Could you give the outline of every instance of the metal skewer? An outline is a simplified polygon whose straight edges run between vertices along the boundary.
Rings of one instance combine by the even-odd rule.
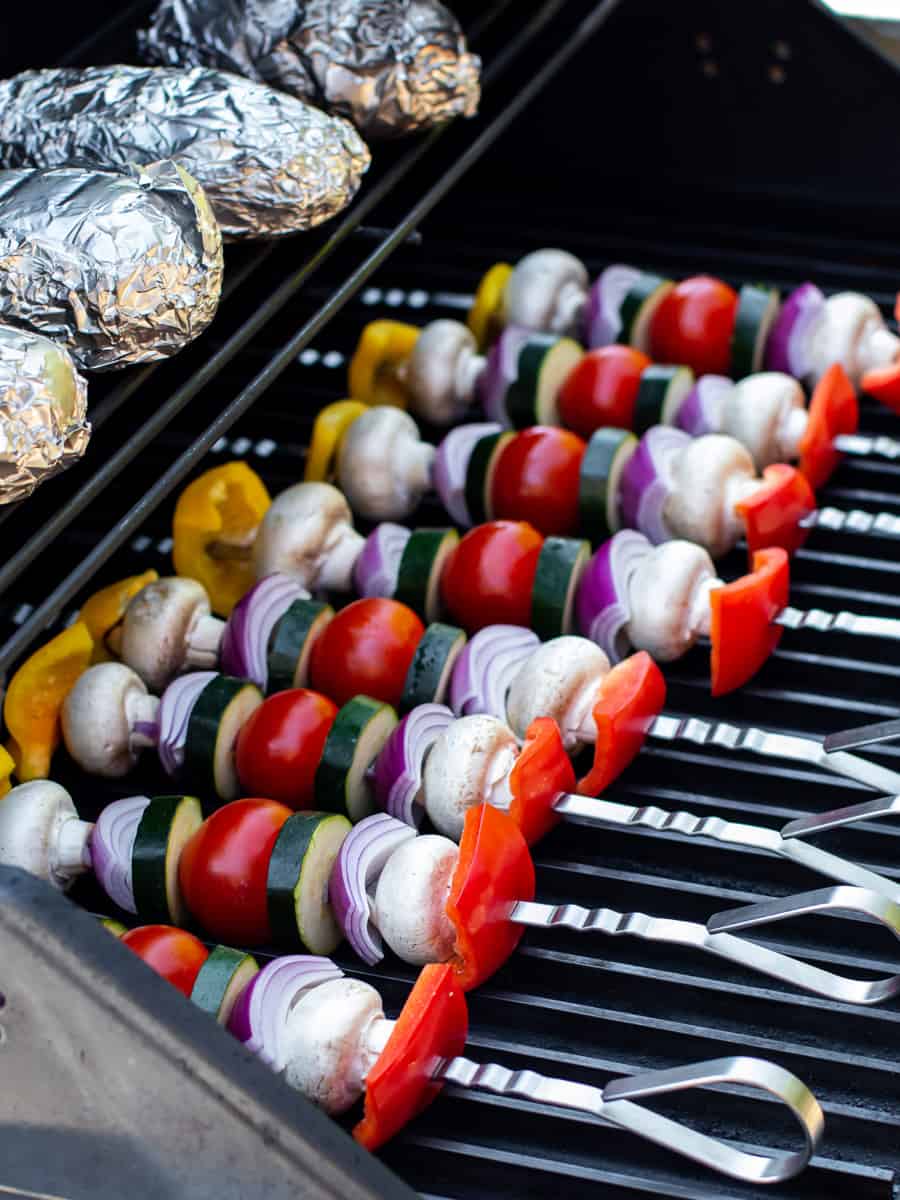
[[[872,513],[857,509],[843,510],[828,506],[815,510],[800,521],[800,527],[809,529],[819,527],[835,532],[847,532],[863,534],[873,534],[886,537],[900,537],[900,517],[886,512]]]

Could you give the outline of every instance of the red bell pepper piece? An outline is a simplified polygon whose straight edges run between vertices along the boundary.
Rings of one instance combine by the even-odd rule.
[[[459,983],[466,991],[480,984],[502,965],[514,950],[523,933],[523,927],[511,921],[508,916],[516,900],[533,900],[535,888],[534,867],[524,836],[511,817],[499,809],[484,804],[467,811],[456,870],[452,878],[446,911],[456,930],[456,957],[453,965]]]
[[[564,747],[558,726],[551,717],[537,718],[528,728],[523,749],[515,763],[509,777],[509,787],[513,797],[508,812],[522,833],[528,845],[532,845],[552,829],[560,819],[551,805],[558,794],[572,792],[575,786],[574,770]]]
[[[769,547],[782,547],[789,553],[793,553],[806,539],[809,531],[800,527],[800,521],[816,509],[815,497],[808,481],[800,472],[786,464],[778,463],[764,469],[762,486],[734,506],[744,522],[750,554]]]
[[[761,668],[780,640],[782,629],[771,622],[787,603],[789,586],[789,567],[787,554],[783,548],[773,547],[754,553],[752,572],[710,592],[711,618],[711,668],[712,694],[716,696],[725,694],[741,686]]]
[[[392,1137],[407,1123],[431,1103],[443,1085],[434,1080],[435,1067],[441,1060],[461,1054],[466,1041],[468,1018],[465,996],[449,964],[429,964],[423,968],[395,1024],[388,1041],[367,1078],[363,1118],[352,1131],[357,1141],[370,1150],[374,1150]]]
[[[861,390],[895,412],[900,413],[900,362],[896,362],[888,366],[874,369],[867,372],[861,377]]]
[[[799,447],[800,454],[799,469],[815,491],[828,480],[843,456],[834,447],[834,438],[842,434],[851,434],[857,432],[859,416],[857,399],[852,383],[841,365],[835,362],[824,374],[814,390],[808,409],[808,423]]]
[[[666,688],[662,673],[648,653],[642,650],[617,664],[602,681],[593,711],[597,732],[593,767],[578,783],[578,793],[594,796],[600,795],[634,759],[640,751],[653,718],[659,714],[665,702]]]

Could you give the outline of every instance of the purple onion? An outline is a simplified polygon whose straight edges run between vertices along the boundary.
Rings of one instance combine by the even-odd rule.
[[[375,965],[383,956],[382,939],[372,920],[370,896],[387,861],[398,846],[417,835],[414,828],[383,812],[366,818],[354,826],[343,842],[332,870],[329,886],[329,899],[336,918],[354,951],[369,965]]]
[[[479,380],[479,392],[484,413],[489,420],[498,422],[505,428],[510,428],[511,424],[506,407],[506,394],[509,387],[518,377],[518,358],[522,349],[534,336],[534,331],[516,326],[507,326],[489,351],[485,368]]]
[[[641,272],[636,268],[620,264],[613,264],[603,271],[589,290],[584,317],[584,335],[586,343],[590,348],[598,348],[616,342],[622,329],[621,306],[626,296],[640,278]]]
[[[479,713],[491,715],[506,722],[506,697],[512,681],[522,664],[540,645],[540,639],[532,630],[512,625],[499,624],[485,627],[466,643],[452,670],[450,686],[450,705],[458,717]]]
[[[820,289],[807,281],[790,293],[783,303],[767,339],[765,350],[765,365],[767,370],[784,372],[802,380],[813,372],[814,366],[811,355],[812,334],[822,317],[826,300]]]
[[[433,472],[434,485],[446,510],[456,524],[466,528],[472,525],[465,498],[467,473],[470,458],[475,446],[482,438],[501,432],[503,427],[497,423],[476,423],[458,426],[443,438],[437,449]]]
[[[150,802],[149,797],[140,796],[121,799],[110,804],[102,811],[90,835],[90,848],[91,862],[96,878],[109,898],[122,909],[133,914],[137,912],[133,893],[132,870],[132,857],[135,838],[141,819]]]
[[[250,680],[262,689],[266,686],[269,642],[275,626],[295,600],[308,598],[309,593],[290,576],[278,572],[265,577],[251,588],[236,605],[226,623],[220,650],[222,672],[236,678]]]
[[[428,752],[438,737],[455,719],[452,711],[444,705],[431,703],[416,706],[402,719],[389,736],[375,763],[374,790],[377,802],[386,813],[410,826],[418,828],[424,815],[424,808],[417,800],[421,787],[424,762]]]
[[[704,375],[697,380],[676,413],[673,424],[693,437],[720,432],[723,405],[726,397],[734,388],[734,382],[725,376],[713,375]]]
[[[381,522],[368,536],[353,569],[354,583],[359,596],[392,598],[396,592],[400,561],[412,532],[405,527],[389,522]]]
[[[274,959],[261,969],[242,991],[235,1004],[228,1021],[228,1030],[277,1072],[283,1070],[287,1064],[284,1049],[284,1034],[288,1016],[303,993],[323,983],[342,978],[343,972],[330,959],[318,956],[292,955]]]
[[[164,690],[158,712],[158,723],[159,729],[157,749],[161,765],[168,775],[176,776],[183,766],[188,724],[193,707],[200,694],[211,681],[217,677],[217,673],[212,671],[190,673],[177,678]]]
[[[664,520],[664,508],[672,489],[672,470],[674,457],[690,444],[692,438],[681,430],[665,426],[654,426],[644,434],[623,470],[620,482],[620,511],[623,525],[641,532],[655,544],[670,540],[672,535]]]
[[[628,597],[629,584],[634,571],[652,550],[651,544],[645,536],[632,530],[622,530],[601,545],[588,564],[579,584],[576,599],[577,622],[581,633],[599,645],[613,662],[619,661],[631,651],[624,629],[630,619],[630,607]]]

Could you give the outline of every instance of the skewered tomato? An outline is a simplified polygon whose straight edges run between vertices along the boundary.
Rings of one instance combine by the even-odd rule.
[[[135,928],[121,935],[120,940],[148,965],[185,995],[190,996],[197,976],[209,953],[201,941],[190,933],[167,925],[148,925]]]
[[[242,791],[278,800],[294,809],[309,808],[312,802],[314,778],[327,737],[338,711],[337,706],[328,698],[314,691],[300,688],[283,691],[269,697],[255,711],[239,733],[236,751],[236,763]]]
[[[543,539],[534,527],[526,522],[497,520],[477,526],[464,536],[448,561],[442,580],[442,593],[447,610],[453,620],[471,633],[491,624],[511,624],[525,626],[530,624],[532,587]]]
[[[291,815],[291,808],[272,800],[252,798],[233,801],[210,815],[185,845],[179,865],[179,881],[188,908],[207,932],[220,940],[259,945],[271,940],[267,901],[267,881],[270,855],[281,827]]]
[[[707,374],[727,375],[730,369],[732,336],[738,301],[737,293],[722,281],[710,276],[700,275],[683,280],[668,293],[653,316],[650,328],[651,355],[658,362],[690,366],[698,375]]]
[[[424,624],[411,608],[392,599],[366,598],[353,602],[339,612],[316,640],[310,657],[310,677],[313,685],[341,706],[357,695],[365,695],[397,706],[400,702],[406,677],[417,646],[424,633]]]
[[[577,529],[579,521],[579,478],[585,443],[576,435],[561,428],[536,426],[515,435],[502,450],[494,474],[491,487],[491,502],[494,515],[499,518],[519,519],[530,522],[545,535],[569,535]]]
[[[637,349],[623,345],[609,345],[587,352],[566,379],[559,396],[560,419],[566,427],[587,438],[600,427],[608,426],[629,429],[633,428],[634,410],[642,373],[651,363],[651,359]]]

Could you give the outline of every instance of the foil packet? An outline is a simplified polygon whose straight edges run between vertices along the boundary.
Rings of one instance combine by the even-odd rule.
[[[204,193],[185,170],[172,162],[119,174],[84,168],[0,171],[0,322],[30,329],[64,345],[80,367],[98,370],[168,358],[200,334],[214,317],[221,290],[223,263],[221,236]]]
[[[140,52],[146,61],[183,66],[199,64],[220,67],[268,83],[350,119],[370,139],[412,133],[458,115],[473,116],[480,97],[480,58],[468,52],[463,32],[451,11],[435,0],[161,0],[147,29],[138,33]]]
[[[9,167],[89,164],[107,170],[170,159],[182,165],[203,187],[225,237],[271,237],[305,230],[338,214],[354,196],[370,160],[368,148],[350,124],[269,87],[217,70],[117,66],[29,71],[0,82],[0,165]]]
[[[87,386],[67,351],[47,338],[32,332],[0,324],[0,504],[21,500],[30,494],[39,483],[73,463],[85,452],[90,435],[90,427],[86,420]]]

